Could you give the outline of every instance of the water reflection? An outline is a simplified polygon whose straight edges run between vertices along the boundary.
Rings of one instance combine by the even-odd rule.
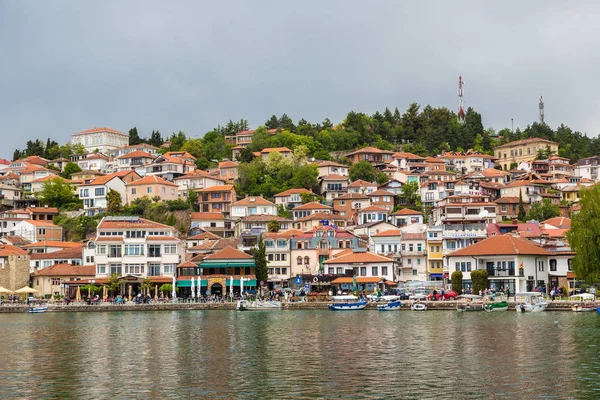
[[[600,318],[594,314],[556,313],[523,314],[509,313],[408,312],[380,313],[373,311],[338,313],[314,311],[264,312],[183,311],[179,312],[65,313],[30,315],[0,315],[0,356],[4,373],[0,375],[0,391],[4,398],[111,398],[337,398],[425,398],[442,397],[465,398],[600,398],[599,363],[597,358]]]

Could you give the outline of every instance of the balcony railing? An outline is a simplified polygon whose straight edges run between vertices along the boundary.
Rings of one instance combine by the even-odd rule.
[[[487,270],[489,278],[490,277],[512,277],[516,276],[523,277],[524,275],[524,270],[522,269],[511,268],[505,269],[492,269],[488,268]]]

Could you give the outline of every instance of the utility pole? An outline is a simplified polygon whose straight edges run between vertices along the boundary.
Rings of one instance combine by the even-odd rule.
[[[463,86],[464,82],[462,80],[462,74],[459,78],[458,99],[458,122],[462,124],[465,122],[464,102],[463,99]]]

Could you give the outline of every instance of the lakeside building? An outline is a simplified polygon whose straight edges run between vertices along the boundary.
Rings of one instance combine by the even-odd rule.
[[[468,247],[455,251],[447,256],[449,271],[461,271],[463,275],[462,287],[466,290],[472,288],[471,272],[477,270],[487,270],[490,288],[500,291],[508,288],[511,293],[520,292],[532,292],[537,287],[547,288],[549,275],[548,260],[552,253],[528,240],[516,236],[512,234],[505,234],[491,237]]]
[[[95,273],[96,269],[94,265],[88,265],[84,266],[67,263],[58,263],[45,268],[31,274],[32,288],[39,291],[39,296],[48,298],[52,297],[67,296],[75,298],[78,285],[91,283],[93,279],[95,282]],[[80,293],[84,295],[88,293]]]
[[[396,282],[396,267],[397,262],[387,257],[365,251],[360,251],[357,249],[353,249],[352,252],[344,253],[327,260],[323,261],[325,272],[329,274],[346,275],[361,277],[379,278],[378,280]],[[373,288],[367,288],[365,289],[373,292]]]
[[[12,291],[17,290],[29,284],[29,255],[27,251],[14,246],[12,245],[4,244],[0,246],[0,286]]]
[[[107,154],[110,150],[115,150],[121,147],[126,147],[129,143],[129,138],[128,134],[105,127],[101,128],[95,128],[79,132],[72,135],[71,140],[71,144],[76,145],[80,144],[83,146],[87,153],[92,153],[97,149],[100,153]]]
[[[294,230],[289,230],[285,232],[271,233],[268,232],[263,234],[263,238],[267,254],[268,268],[268,286],[271,290],[275,285],[282,287],[289,286],[289,281],[293,278],[291,265],[292,261],[291,250],[291,239],[305,232]]]

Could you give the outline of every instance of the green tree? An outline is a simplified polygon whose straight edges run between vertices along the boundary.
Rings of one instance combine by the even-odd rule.
[[[382,185],[389,181],[389,177],[384,173],[383,172],[379,172],[376,176],[376,181],[378,185]]]
[[[151,134],[149,141],[148,139],[148,144],[149,144],[156,147],[160,147],[163,143],[164,142],[162,137],[159,131],[158,130],[154,131],[154,129]]]
[[[117,293],[116,292],[120,290],[121,285],[119,281],[119,275],[116,273],[114,273],[110,275],[109,280],[107,285],[106,285],[110,295],[113,296]]]
[[[123,213],[123,203],[121,195],[119,192],[111,188],[106,195],[107,207],[107,215],[117,215]]]
[[[255,157],[253,153],[250,149],[246,147],[247,148],[242,149],[236,157],[237,161],[247,163],[251,162]]]
[[[266,255],[266,248],[261,235],[259,241],[257,247],[252,249],[252,254],[254,259],[255,265],[255,273],[257,282],[264,281],[262,282],[267,282],[268,278],[268,269],[267,265],[268,263]]]
[[[280,217],[288,219],[292,219],[292,212],[286,207],[282,204],[281,203],[278,207],[278,210],[277,215]]]
[[[63,179],[56,177],[44,183],[43,188],[40,192],[36,194],[41,203],[50,207],[55,207],[63,209],[75,209],[83,205],[82,203],[74,193],[75,189],[74,186],[64,181]]]
[[[270,220],[267,226],[268,232],[276,233],[279,232],[280,226],[279,222],[275,220],[272,220],[271,222]]]
[[[461,271],[456,271],[451,274],[451,280],[452,290],[458,294],[459,296],[462,292],[462,285],[463,275]]]
[[[164,284],[159,287],[159,291],[163,294],[163,297],[167,297],[171,296],[173,289],[173,288],[172,284]],[[176,293],[179,292],[179,287],[175,287],[175,291]]]
[[[583,188],[580,192],[580,211],[572,216],[571,228],[567,234],[568,241],[572,249],[576,254],[572,262],[573,270],[576,273],[577,279],[583,280],[589,284],[594,284],[600,281],[600,185],[595,185],[588,188]]]
[[[151,290],[153,286],[153,284],[151,280],[147,277],[142,281],[141,288],[145,293],[146,295],[150,295]]]
[[[349,177],[351,181],[355,181],[359,179],[369,182],[375,182],[377,177],[377,171],[370,162],[363,160],[355,164],[350,167],[349,172]]]
[[[79,172],[83,171],[82,170],[79,166],[79,165],[73,162],[68,162],[64,167],[62,173],[62,177],[66,179],[71,179],[72,175],[73,174]]]
[[[409,182],[403,185],[401,194],[398,197],[401,199],[400,204],[402,205],[396,207],[405,207],[413,209],[420,211],[422,207],[421,206],[421,198],[419,192],[419,184],[414,181],[413,182]]]
[[[198,198],[198,193],[194,190],[190,189],[188,192],[187,200],[192,211],[196,212],[199,211]]]
[[[133,128],[129,130],[129,145],[136,145],[142,143],[143,141],[141,137],[139,135],[136,127],[133,127]]]
[[[281,126],[279,126],[279,121],[276,116],[277,115],[272,115],[270,119],[265,123],[265,127],[268,129],[277,129]]]
[[[472,285],[473,289],[473,293],[477,294],[480,290],[482,291],[488,288],[488,274],[487,270],[475,270],[471,272]]]
[[[552,204],[551,199],[544,199],[541,203],[535,202],[530,205],[530,209],[526,219],[530,220],[543,221],[550,218],[556,217],[560,215],[560,210],[558,206]]]
[[[524,205],[522,193],[522,190],[520,190],[519,195],[518,214],[518,220],[521,221],[525,221],[527,215],[525,210]]]

